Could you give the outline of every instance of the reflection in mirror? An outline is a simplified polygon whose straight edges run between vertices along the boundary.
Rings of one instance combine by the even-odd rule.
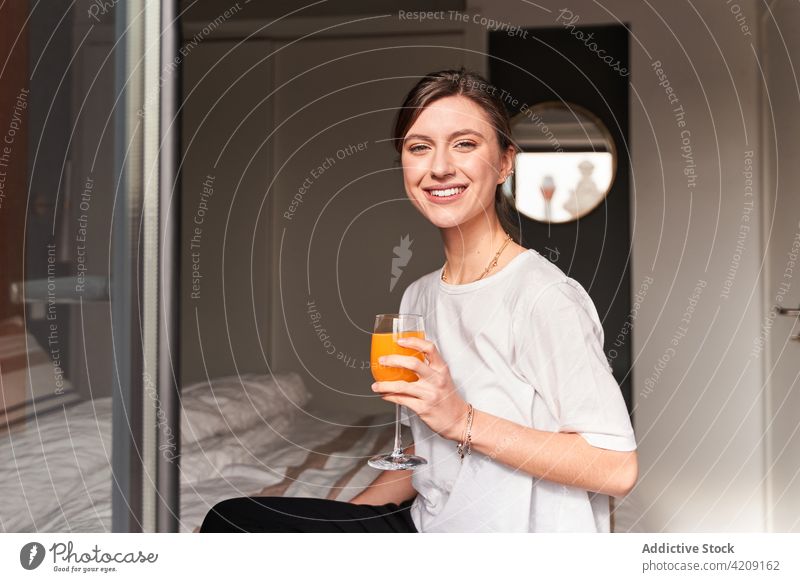
[[[541,222],[562,223],[578,219],[595,209],[609,192],[616,170],[616,152],[611,134],[598,118],[583,108],[569,103],[547,102],[519,113],[512,121],[513,138],[521,149],[515,160],[515,172],[503,185],[504,193],[513,199],[518,212]]]

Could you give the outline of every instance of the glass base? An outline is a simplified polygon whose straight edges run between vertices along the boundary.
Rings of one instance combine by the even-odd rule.
[[[368,460],[368,465],[374,468],[384,470],[403,470],[412,469],[421,465],[427,464],[427,460],[418,456],[404,454],[396,455],[389,453],[375,456]]]

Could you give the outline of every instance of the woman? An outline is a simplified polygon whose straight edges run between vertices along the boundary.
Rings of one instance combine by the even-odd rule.
[[[221,502],[210,511],[200,531],[238,531],[603,532],[609,531],[609,495],[625,496],[638,478],[636,443],[622,396],[603,353],[603,332],[595,307],[583,287],[533,250],[522,248],[508,201],[500,187],[513,170],[515,152],[507,113],[495,90],[480,76],[462,69],[429,73],[411,90],[397,116],[393,138],[402,163],[405,189],[413,205],[441,231],[446,259],[444,266],[412,283],[402,296],[400,312],[424,314],[427,339],[407,338],[405,345],[425,353],[425,362],[410,356],[388,355],[382,364],[407,368],[419,374],[418,382],[375,382],[371,388],[385,400],[405,405],[415,444],[410,449],[429,463],[411,472],[386,471],[350,503],[300,498],[242,498]]]

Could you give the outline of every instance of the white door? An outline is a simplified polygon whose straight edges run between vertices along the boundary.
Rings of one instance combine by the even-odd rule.
[[[797,316],[790,313],[778,314],[777,307],[796,312],[800,307],[800,163],[800,117],[797,113],[800,102],[798,79],[800,75],[800,4],[787,0],[772,3],[771,12],[766,11],[763,29],[762,64],[765,70],[767,91],[764,100],[766,130],[764,135],[767,157],[764,167],[768,205],[765,211],[766,258],[765,263],[767,315],[762,326],[760,337],[754,343],[754,349],[760,349],[762,341],[767,384],[765,431],[767,438],[768,477],[767,526],[773,532],[800,532],[800,340],[800,326]]]

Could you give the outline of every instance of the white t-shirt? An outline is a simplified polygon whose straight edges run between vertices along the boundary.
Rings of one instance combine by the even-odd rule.
[[[531,248],[512,259],[501,271],[462,286],[441,281],[441,268],[420,278],[404,291],[399,312],[423,314],[426,337],[434,342],[447,363],[460,396],[482,411],[544,432],[579,432],[592,446],[622,451],[636,450],[636,442],[624,400],[603,351],[603,330],[592,300],[581,285]],[[413,411],[403,407],[403,423],[411,427],[416,453],[429,461],[413,472],[412,483],[418,494],[411,508],[412,518],[419,532],[609,532],[609,496],[532,477],[473,450],[462,462],[457,455],[456,443],[433,432]],[[500,442],[497,447],[520,445]]]

